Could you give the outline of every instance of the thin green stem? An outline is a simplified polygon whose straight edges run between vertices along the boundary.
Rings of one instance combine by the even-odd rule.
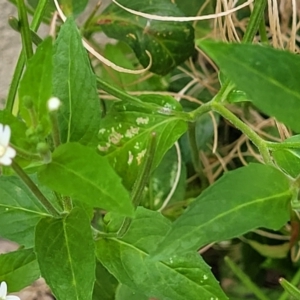
[[[17,0],[18,13],[22,40],[23,48],[25,53],[26,61],[27,62],[33,55],[33,49],[32,45],[31,34],[28,19],[25,5],[24,0]]]
[[[57,111],[51,111],[53,112],[49,112],[49,118],[52,125],[52,136],[54,147],[57,148],[61,143],[59,127],[58,117],[57,115]]]
[[[262,17],[261,22],[259,27],[259,31],[261,42],[261,43],[265,44],[269,44],[269,42],[266,29],[265,21],[264,17]]]
[[[212,106],[213,101],[211,101],[206,103],[205,103],[196,109],[188,113],[190,121],[196,121],[199,117],[212,110],[211,104]]]
[[[203,172],[203,167],[199,157],[199,152],[196,140],[196,123],[191,121],[188,125],[188,136],[190,148],[191,151],[194,168],[198,176],[201,181],[201,187],[205,189],[208,185],[208,181],[206,177]]]
[[[67,196],[63,196],[62,199],[63,206],[65,211],[69,212],[73,209],[73,205],[72,200],[71,198]]]
[[[266,143],[269,149],[271,150],[275,150],[292,149],[299,149],[300,147],[300,142],[287,142],[279,143],[271,142],[267,141]]]
[[[31,153],[26,151],[25,150],[18,147],[12,144],[11,144],[13,148],[17,151],[18,155],[19,156],[25,159],[30,160],[41,160],[41,159],[40,155]]]
[[[149,180],[153,163],[153,161],[156,145],[156,133],[154,132],[152,133],[151,134],[150,139],[148,144],[143,165],[138,174],[131,193],[132,202],[135,208],[138,206],[141,200],[145,187]],[[117,234],[119,236],[117,237],[122,237],[127,231],[131,223],[131,218],[126,217],[123,222]]]
[[[300,282],[300,267],[294,276],[290,283],[295,286],[298,286]],[[277,300],[288,300],[290,296],[290,294],[286,291],[284,291],[281,295],[279,299]]]
[[[257,32],[260,26],[261,22],[263,18],[264,12],[267,4],[267,0],[255,0],[254,3],[254,7],[250,17],[249,23],[247,27],[244,35],[242,41],[242,43],[251,43]]]
[[[81,31],[84,36],[87,37],[89,36],[86,36],[86,32],[95,15],[99,9],[102,3],[100,0],[95,6],[91,13],[87,19],[82,27]]]
[[[261,154],[263,159],[266,164],[273,165],[273,164],[266,141],[262,139],[259,135],[243,122],[225,107],[222,105],[217,103],[213,103],[212,106],[212,110],[218,113],[233,124],[233,125],[245,134],[253,143],[258,149]]]
[[[36,185],[31,179],[15,161],[12,162],[12,167],[13,169],[16,173],[27,186],[49,213],[54,217],[60,217],[59,213],[56,209],[51,203],[42,193]]]
[[[251,280],[232,260],[228,257],[225,257],[224,259],[226,263],[232,271],[240,280],[258,299],[263,300],[270,300],[267,296],[263,294],[263,293],[257,285],[253,282]]]
[[[6,103],[6,107],[9,111],[13,111],[14,102],[16,97],[17,91],[19,84],[23,71],[25,63],[25,56],[24,49],[23,49],[20,54],[18,60],[13,76],[9,90],[9,91]],[[30,28],[34,31],[38,29],[42,19],[48,0],[39,0],[38,3],[37,7],[34,13]]]

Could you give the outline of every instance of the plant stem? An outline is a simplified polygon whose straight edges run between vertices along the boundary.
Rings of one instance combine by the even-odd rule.
[[[49,213],[54,217],[60,217],[60,214],[47,198],[45,197],[36,185],[31,179],[15,161],[12,162],[12,167],[16,173],[27,186]]]
[[[196,126],[195,122],[190,122],[188,125],[189,129],[188,130],[188,136],[192,158],[194,168],[198,176],[201,181],[201,188],[205,189],[208,185],[208,181],[202,170],[203,168],[202,164],[199,158],[199,152],[196,140]]]
[[[25,151],[25,150],[18,147],[13,144],[11,144],[13,148],[17,151],[18,155],[23,158],[29,160],[41,160],[41,158],[39,154],[35,154]]]
[[[267,296],[262,293],[262,292],[251,280],[232,260],[228,257],[225,257],[224,259],[226,263],[232,271],[240,280],[258,299],[263,300],[270,300]]]
[[[205,103],[196,109],[188,113],[189,117],[191,121],[196,121],[199,117],[208,112],[212,110],[212,108],[211,106],[213,102],[213,99],[212,101]]]
[[[218,103],[212,103],[212,110],[218,113],[233,124],[234,126],[240,130],[255,144],[262,156],[265,163],[269,165],[273,165],[273,164],[266,141],[265,141],[254,131],[237,117],[225,107],[222,105]]]
[[[255,0],[254,2],[254,6],[253,11],[251,14],[249,22],[242,40],[242,43],[251,43],[258,30],[263,19],[264,12],[267,4],[267,0]]]
[[[32,45],[31,34],[28,21],[26,9],[25,5],[24,0],[17,0],[18,13],[22,40],[23,47],[26,59],[26,63],[33,55],[33,50]]]
[[[265,21],[264,16],[261,20],[260,26],[259,27],[259,31],[261,42],[262,43],[267,45],[268,43],[269,45],[269,42],[266,29]]]
[[[57,111],[53,111],[49,112],[49,117],[52,127],[52,136],[54,147],[57,148],[61,143],[59,127],[58,117],[57,115]]]
[[[25,63],[25,57],[24,50],[22,50],[19,56],[18,60],[13,76],[8,95],[6,103],[6,108],[10,111],[12,112],[16,95],[17,91],[24,67]],[[41,23],[44,12],[45,11],[48,0],[39,0],[38,3],[37,7],[34,13],[30,28],[34,31],[36,31]]]
[[[152,168],[156,144],[156,133],[152,131],[150,138],[147,148],[145,159],[143,165],[138,174],[131,193],[132,202],[135,208],[138,206],[141,200],[145,187],[149,180],[151,172],[151,168]],[[131,218],[126,217],[123,222],[117,234],[119,236],[117,237],[122,237],[127,231],[131,223]]]

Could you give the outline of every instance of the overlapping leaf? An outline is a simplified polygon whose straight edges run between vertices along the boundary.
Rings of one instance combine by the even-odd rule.
[[[101,26],[103,30],[109,37],[124,41],[132,48],[142,65],[146,67],[149,63],[149,58],[145,50],[150,51],[152,58],[152,65],[150,70],[158,74],[164,75],[191,56],[194,50],[194,30],[190,23],[182,22],[167,22],[151,20],[132,15],[114,4],[111,4],[100,16],[98,22]],[[179,16],[183,16],[183,14],[171,1],[163,0],[148,1],[138,0],[122,0],[121,4],[132,9],[153,14]]]
[[[52,95],[52,75],[53,70],[52,63],[52,57],[53,53],[52,44],[52,38],[48,36],[39,46],[34,56],[30,59],[23,77],[20,83],[19,93],[20,103],[20,111],[23,119],[25,120],[28,127],[32,126],[36,126],[28,110],[24,104],[25,97],[30,97],[36,116],[35,115],[36,121],[43,126],[41,131],[46,135],[50,130],[47,111],[47,102]]]
[[[39,267],[37,263],[36,257],[33,249],[23,249],[0,255],[0,282],[4,281],[8,284],[9,288],[9,292],[16,292],[22,289],[31,284],[40,277],[40,272]]]
[[[45,209],[32,194],[21,180],[15,177],[2,177],[0,181],[0,236],[16,242],[27,247],[32,247],[34,243],[34,230],[37,223],[44,217],[50,216]]]
[[[186,122],[175,116],[163,115],[156,112],[138,108],[127,104],[116,103],[106,117],[102,119],[99,137],[100,142],[98,147],[101,152],[107,156],[112,165],[117,172],[122,177],[124,185],[129,188],[133,185],[146,152],[146,147],[151,133],[156,132],[156,149],[153,159],[153,169],[157,166],[166,152],[178,139],[187,129]],[[180,106],[173,98],[155,95],[150,95],[142,98],[145,102],[158,103],[163,108],[175,110],[180,110]]]
[[[232,238],[243,234],[258,227],[263,227],[275,230],[284,225],[289,219],[289,202],[293,196],[290,190],[290,183],[286,176],[278,170],[270,166],[257,164],[251,164],[249,165],[227,173],[214,184],[205,190],[177,220],[173,223],[172,228],[153,254],[157,259],[169,257],[176,254],[180,254],[190,250],[195,250],[209,243]]]
[[[64,195],[73,197],[91,207],[96,207],[126,215],[131,215],[133,212],[133,207],[128,193],[121,183],[120,178],[111,167],[106,157],[102,157],[97,154],[95,150],[77,143],[68,143],[60,146],[54,151],[51,162],[43,167],[38,174],[41,182],[58,192]]]
[[[298,79],[300,75],[300,57],[287,51],[283,51],[258,45],[242,44],[231,44],[207,41],[203,41],[198,43],[200,47],[208,53],[216,62],[224,73],[236,84],[238,88],[246,92],[249,97],[254,104],[265,113],[276,118],[294,130],[300,133],[300,125],[298,112],[300,108],[300,87]]]
[[[59,111],[59,121],[61,132],[61,137],[63,142],[71,141],[80,143],[86,145],[95,145],[96,143],[101,113],[100,112],[100,106],[96,86],[96,79],[91,67],[86,51],[83,46],[79,33],[74,21],[71,17],[61,28],[60,32],[56,41],[53,62],[54,63],[53,70],[55,75],[53,79],[53,94],[62,101],[62,105]]]
[[[102,263],[121,283],[126,285],[131,289],[144,295],[161,299],[183,300],[190,299],[198,299],[200,294],[203,299],[227,299],[207,266],[199,255],[195,252],[190,252],[183,256],[174,256],[163,262],[153,261],[149,259],[149,252],[153,251],[158,243],[170,229],[170,222],[158,212],[150,211],[140,207],[137,211],[136,215],[128,231],[122,239],[108,238],[110,239],[100,239],[96,244],[98,258]]]
[[[53,292],[59,299],[72,300],[76,299],[80,300],[82,299],[91,300],[95,277],[95,264],[94,245],[90,225],[90,221],[85,212],[78,208],[74,208],[68,215],[60,219],[46,218],[40,221],[36,228],[35,245],[35,249],[42,276],[43,276]]]

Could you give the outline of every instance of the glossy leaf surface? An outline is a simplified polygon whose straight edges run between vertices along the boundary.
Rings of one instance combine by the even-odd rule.
[[[149,20],[133,15],[112,3],[101,15],[98,21],[103,30],[109,37],[124,41],[132,48],[140,62],[145,68],[149,63],[149,58],[146,51],[149,51],[152,57],[152,64],[150,70],[156,74],[164,75],[191,56],[194,50],[194,30],[190,23],[182,22],[168,22]],[[148,1],[138,0],[122,0],[121,4],[132,9],[153,14],[179,16],[183,16],[183,14],[171,1],[163,0]]]
[[[171,299],[173,300],[196,299],[200,294],[203,299],[219,298],[220,300],[227,299],[211,273],[210,269],[196,252],[190,252],[183,256],[176,256],[168,258],[168,260],[160,262],[151,260],[148,253],[154,250],[157,244],[164,236],[170,228],[170,222],[159,213],[139,207],[128,231],[122,239],[101,239],[96,242],[97,256],[104,266],[117,278],[119,282],[126,285],[134,291],[144,294],[149,297],[154,297],[160,299]]]
[[[284,225],[289,219],[289,201],[291,200],[292,194],[289,181],[285,175],[275,168],[266,165],[254,164],[249,165],[227,173],[203,192],[177,220],[173,223],[172,228],[153,255],[158,259],[165,258],[191,250],[196,250],[205,245],[210,243],[228,239],[239,236],[255,228],[263,227],[275,230]]]
[[[144,158],[148,141],[152,133],[156,132],[156,148],[153,159],[153,169],[159,164],[162,158],[167,151],[187,129],[186,122],[175,116],[163,115],[147,109],[142,109],[128,104],[116,103],[106,117],[102,119],[99,135],[99,144],[98,148],[102,154],[106,155],[113,167],[122,178],[125,186],[129,188],[133,185]],[[173,98],[169,97],[154,95],[148,95],[140,98],[145,102],[157,104],[166,109],[181,110],[180,106]]]

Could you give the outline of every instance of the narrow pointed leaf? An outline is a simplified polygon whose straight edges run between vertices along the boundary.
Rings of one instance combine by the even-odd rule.
[[[81,38],[74,21],[71,17],[61,28],[60,32],[56,41],[53,62],[53,70],[55,75],[53,78],[53,94],[62,101],[62,105],[59,110],[59,121],[61,133],[62,142],[72,141],[76,141],[86,145],[95,145],[99,128],[100,116],[101,116],[100,107],[96,85],[96,78],[91,68],[87,53],[82,44]]]
[[[34,244],[34,232],[36,224],[44,217],[50,216],[45,209],[20,179],[16,177],[11,176],[9,177],[0,177],[0,236],[2,237],[16,242],[27,247],[32,247]]]
[[[35,249],[42,276],[43,276],[54,294],[58,299],[71,300],[91,300],[95,277],[95,264],[94,245],[90,225],[90,221],[85,212],[75,207],[67,216],[61,219],[46,218],[40,221],[36,228],[36,235],[35,240],[36,244]]]
[[[22,289],[31,284],[40,277],[40,272],[35,253],[34,253],[33,249],[23,249],[15,251],[0,255],[0,282],[5,281],[9,288],[9,292],[16,292]]]
[[[200,294],[203,299],[213,299],[218,298],[219,300],[228,299],[225,295],[214,278],[209,268],[202,259],[200,255],[195,252],[190,252],[183,256],[174,256],[163,262],[153,261],[149,259],[149,252],[153,251],[158,243],[170,229],[170,222],[159,213],[139,207],[128,231],[122,239],[111,238],[107,239],[101,239],[96,242],[96,249],[97,257],[108,270],[112,274],[117,278],[120,283],[128,286],[132,290],[147,296],[159,299],[170,299],[175,300],[198,299]]]
[[[278,170],[270,166],[257,164],[252,164],[227,173],[214,184],[205,190],[173,224],[172,228],[153,255],[157,259],[165,258],[191,250],[196,250],[207,244],[236,237],[256,228],[263,227],[275,230],[284,225],[289,219],[289,205],[292,195],[290,188],[290,183],[286,176]]]
[[[300,57],[287,51],[278,50],[260,45],[240,44],[227,44],[218,42],[204,41],[198,43],[200,47],[210,55],[216,62],[224,73],[236,84],[238,88],[244,91],[255,105],[265,113],[276,118],[297,132],[300,132],[299,112],[300,108],[300,87],[298,79],[300,76]]]
[[[173,68],[182,63],[194,53],[194,30],[191,24],[184,22],[169,22],[150,20],[137,16],[135,16],[112,3],[101,15],[98,21],[103,30],[109,37],[124,41],[132,48],[140,62],[145,68],[149,63],[149,58],[146,51],[149,51],[152,57],[152,64],[150,70],[155,73],[162,75],[169,73]],[[132,9],[153,14],[179,16],[183,16],[183,13],[171,1],[165,0],[154,0],[149,1],[141,0],[124,0],[119,3]]]
[[[47,110],[47,102],[52,95],[52,72],[53,74],[52,57],[53,53],[52,38],[48,37],[39,45],[35,54],[29,61],[25,72],[20,84],[19,92],[20,106],[20,112],[28,127],[37,125],[33,124],[28,109],[24,105],[24,97],[30,97],[36,114],[37,122],[43,126],[43,130],[44,135],[48,134],[50,129]]]
[[[95,150],[77,143],[68,143],[60,146],[54,151],[51,162],[43,167],[38,173],[40,181],[54,190],[64,195],[73,197],[91,207],[96,207],[119,213],[125,215],[131,215],[133,212],[133,208],[129,194],[123,186],[119,177],[111,167],[106,157],[102,157],[97,154]]]

